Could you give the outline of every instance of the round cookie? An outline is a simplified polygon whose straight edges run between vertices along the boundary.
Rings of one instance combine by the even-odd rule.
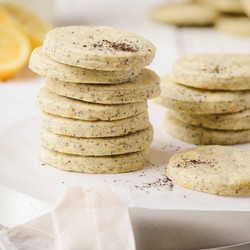
[[[172,81],[188,86],[198,88],[204,89],[225,90],[250,90],[250,73],[249,69],[250,65],[250,54],[233,54],[213,53],[208,54],[194,54],[183,56],[176,60],[174,64],[171,72],[169,76]]]
[[[241,0],[241,5],[243,9],[244,13],[250,17],[250,0]]]
[[[242,6],[240,2],[240,0],[198,0],[198,2],[205,5],[205,7],[210,7],[216,10],[224,13],[241,14],[243,13]]]
[[[206,115],[189,113],[185,112],[172,110],[167,111],[171,114],[170,115],[184,123],[202,127],[206,128],[224,130],[241,130],[250,129],[250,109],[239,112],[223,114],[210,114]]]
[[[141,131],[131,134],[119,137],[96,138],[92,138],[72,137],[54,134],[43,128],[41,129],[40,138],[41,142],[45,147],[58,152],[78,155],[87,156],[101,156],[112,155],[123,154],[140,151],[144,149],[149,148],[151,143],[153,139],[153,130],[151,125],[151,127]]]
[[[250,130],[221,130],[209,129],[197,126],[190,125],[182,122],[176,119],[167,111],[164,119],[163,126],[164,130],[169,134],[174,137],[180,140],[193,144],[202,145],[211,144],[226,145],[230,145],[246,143],[250,143]]]
[[[107,71],[93,70],[82,68],[72,66],[60,63],[53,60],[45,53],[42,47],[34,49],[31,55],[29,62],[29,68],[33,71],[40,75],[45,76],[51,79],[57,79],[61,81],[70,82],[100,84],[114,84],[121,83],[129,81],[133,81],[137,75],[139,75],[141,68],[137,68],[129,70],[119,71]]]
[[[156,103],[168,108],[181,111],[190,112],[188,113],[207,114],[232,113],[236,112],[250,108],[250,91],[217,91],[198,89],[185,86],[175,83],[170,80],[168,76],[163,77],[161,82],[162,92],[160,96],[155,99]]]
[[[50,30],[46,35],[43,45],[45,51],[48,55],[50,57],[56,61],[78,67],[89,68],[87,69],[118,71],[129,70],[137,68],[143,68],[152,62],[155,54],[155,49],[154,45],[144,38],[132,33],[105,26],[67,26]]]
[[[247,17],[228,17],[224,16],[217,19],[215,27],[220,30],[225,32],[235,34],[237,35],[250,36],[250,19]]]
[[[58,134],[76,137],[110,137],[121,136],[136,132],[150,127],[149,117],[148,116],[148,112],[146,112],[127,118],[121,120],[109,121],[89,121],[79,120],[57,116],[41,111],[41,125],[46,129],[56,134]]]
[[[178,153],[172,156],[166,169],[167,176],[176,184],[190,189],[213,194],[226,195],[233,195],[250,194],[250,153],[249,151],[231,147],[219,146],[201,146],[193,148]]]
[[[142,69],[141,73],[134,81],[121,84],[113,85],[98,85],[78,83],[72,83],[64,82],[57,80],[48,79],[46,83],[46,87],[56,94],[92,103],[107,104],[114,104],[133,103],[140,102],[157,97],[160,93],[160,79],[156,73],[148,69]]]
[[[68,171],[84,173],[93,174],[111,174],[128,172],[135,171],[142,169],[147,163],[150,159],[150,150],[148,149],[144,150],[134,153],[112,156],[92,157],[87,157],[76,155],[65,154],[54,151],[48,149],[43,146],[40,147],[39,157],[40,161],[61,170]]]
[[[140,103],[126,104],[116,105],[112,105],[92,104],[77,100],[57,95],[52,92],[46,88],[41,88],[38,93],[37,100],[37,104],[42,111],[59,116],[77,119],[94,121],[97,120],[117,120],[126,118],[140,114],[147,111],[147,102],[145,101]]]
[[[155,21],[181,26],[189,26],[194,25],[198,26],[203,25],[209,25],[213,24],[218,14],[217,12],[211,9],[209,9],[201,5],[195,3],[185,2],[179,3],[181,2],[177,3],[169,3],[152,8],[150,12],[150,18]]]

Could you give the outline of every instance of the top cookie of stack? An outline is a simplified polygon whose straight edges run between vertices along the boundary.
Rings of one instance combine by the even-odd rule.
[[[31,69],[40,74],[50,78],[58,79],[62,81],[105,84],[115,84],[134,80],[136,76],[140,73],[141,69],[151,63],[154,57],[155,49],[154,45],[145,39],[134,34],[109,27],[73,26],[68,26],[54,29],[47,33],[43,46],[43,48],[39,48],[34,51],[30,61],[30,65]]]
[[[250,73],[249,69],[250,65],[250,55],[246,54],[219,54],[200,54],[188,55],[177,59],[173,66],[171,73],[162,79],[162,95],[156,99],[157,103],[169,108],[165,118],[164,125],[167,132],[179,139],[195,144],[231,144],[246,143],[250,141]]]
[[[149,147],[152,141],[153,131],[147,113],[147,100],[160,95],[159,78],[153,71],[142,68],[152,62],[155,52],[155,47],[147,40],[134,34],[109,27],[79,26],[69,26],[54,29],[47,33],[43,46],[34,50],[30,59],[30,68],[37,73],[47,77],[46,88],[41,89],[38,95],[38,105],[41,110],[42,127],[41,132],[41,145],[40,158],[42,162],[64,170],[91,173],[109,173],[126,172],[141,169],[149,158]]]

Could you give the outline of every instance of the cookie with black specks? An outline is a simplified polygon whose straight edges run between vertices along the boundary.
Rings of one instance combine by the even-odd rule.
[[[123,136],[116,137],[96,138],[92,138],[74,137],[66,136],[55,134],[43,128],[41,128],[40,138],[41,142],[45,147],[58,152],[78,155],[87,156],[101,156],[123,154],[140,151],[150,147],[150,145],[153,139],[153,130],[151,125],[150,127],[144,130],[131,134]]]
[[[165,107],[176,110],[199,114],[210,114],[231,113],[238,112],[250,108],[250,90],[240,91],[222,91],[216,90],[216,91],[200,89],[196,88],[188,87],[174,82],[170,80],[169,76],[166,76],[161,79],[161,88],[162,92],[159,97],[155,98],[155,103],[159,104]]]
[[[134,116],[119,120],[109,121],[91,121],[68,118],[58,116],[41,111],[40,115],[41,117],[41,125],[48,130],[56,134],[71,136],[76,137],[85,137],[89,138],[94,137],[110,137],[121,136],[136,132],[147,128],[151,125],[149,121],[148,112],[145,112]]]
[[[222,130],[243,130],[250,129],[250,109],[235,113],[217,114],[198,114],[183,112],[184,111],[168,110],[168,111],[173,117],[183,122],[184,123],[202,127],[206,128]]]
[[[119,71],[114,71],[94,70],[83,68],[76,67],[60,63],[50,58],[44,51],[42,47],[34,49],[31,55],[29,62],[29,68],[33,71],[40,75],[45,76],[51,79],[57,79],[61,81],[68,82],[86,83],[99,84],[114,84],[121,83],[129,81],[133,81],[140,72],[142,68],[137,68],[129,70]]]
[[[110,27],[102,26],[67,26],[50,30],[46,35],[43,45],[45,51],[50,57],[56,61],[73,66],[86,68],[89,69],[115,71],[131,70],[138,68],[143,68],[151,63],[155,54],[155,46],[146,39],[135,34]]]
[[[39,156],[40,161],[61,170],[68,171],[83,173],[94,174],[111,174],[129,172],[136,171],[142,169],[150,160],[150,150],[146,149],[138,152],[127,154],[111,156],[87,157],[76,155],[65,154],[54,151],[47,148],[41,145],[40,147]]]
[[[163,128],[165,132],[178,139],[192,144],[201,145],[230,145],[248,143],[250,142],[250,130],[223,130],[209,129],[184,123],[174,117],[167,110],[163,123]]]
[[[235,195],[250,194],[250,151],[231,147],[219,146],[200,146],[177,153],[171,157],[166,169],[167,177],[171,179],[176,184],[186,188],[208,193],[222,195]]]
[[[56,94],[92,103],[107,104],[114,104],[133,103],[140,102],[157,97],[160,93],[160,79],[156,73],[148,69],[142,69],[141,73],[136,78],[134,81],[124,83],[115,85],[98,85],[78,83],[66,82],[61,81],[57,80],[48,79],[46,83],[46,87]]]
[[[126,118],[137,115],[143,113],[147,111],[147,102],[145,101],[142,102],[129,104],[111,105],[96,104],[84,102],[79,100],[76,100],[58,95],[55,94],[46,88],[43,88],[39,90],[37,97],[37,104],[40,109],[45,112],[59,116],[77,119],[82,120],[88,120],[92,121],[101,120],[117,120]]]
[[[174,63],[169,77],[172,81],[188,86],[196,88],[204,89],[225,90],[250,90],[250,54],[235,54],[213,53],[208,54],[196,54],[186,55],[177,59]],[[228,28],[232,26],[229,24]]]

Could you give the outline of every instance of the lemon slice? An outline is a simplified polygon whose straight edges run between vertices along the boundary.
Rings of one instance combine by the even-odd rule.
[[[45,34],[47,33],[50,28],[48,24],[47,24],[41,20],[35,15],[28,11],[20,7],[4,2],[5,3],[0,3],[0,21],[9,25],[10,25],[26,35],[29,39],[31,43],[32,48],[34,48],[42,45],[44,38]]]
[[[25,66],[28,61],[31,50],[29,39],[21,33],[20,33],[15,29],[13,29],[6,25],[0,23],[0,38],[1,36],[0,43],[0,80],[5,80],[13,76]]]

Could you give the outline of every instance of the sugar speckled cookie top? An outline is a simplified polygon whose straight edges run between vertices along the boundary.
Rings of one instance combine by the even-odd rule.
[[[180,3],[169,3],[155,7],[150,11],[150,15],[151,19],[159,22],[171,24],[180,26],[197,25],[204,25],[213,24],[218,14],[215,10],[207,8],[201,5],[193,3],[185,2],[186,3],[182,3],[178,2]]]
[[[152,62],[155,52],[155,46],[147,40],[135,34],[110,27],[102,26],[67,26],[65,27],[55,28],[47,33],[43,45],[46,53],[53,59],[59,62],[74,66],[99,70],[114,70],[118,71],[127,70],[144,67]]]
[[[245,90],[250,89],[250,54],[229,54],[215,53],[213,54],[194,54],[183,56],[176,60],[171,71],[170,76],[171,80],[181,84],[193,87],[205,89],[237,90]]]
[[[250,194],[250,151],[230,147],[216,146],[201,146],[180,152],[171,157],[167,169],[167,176],[175,183],[184,187],[204,192],[215,194],[225,195]]]

